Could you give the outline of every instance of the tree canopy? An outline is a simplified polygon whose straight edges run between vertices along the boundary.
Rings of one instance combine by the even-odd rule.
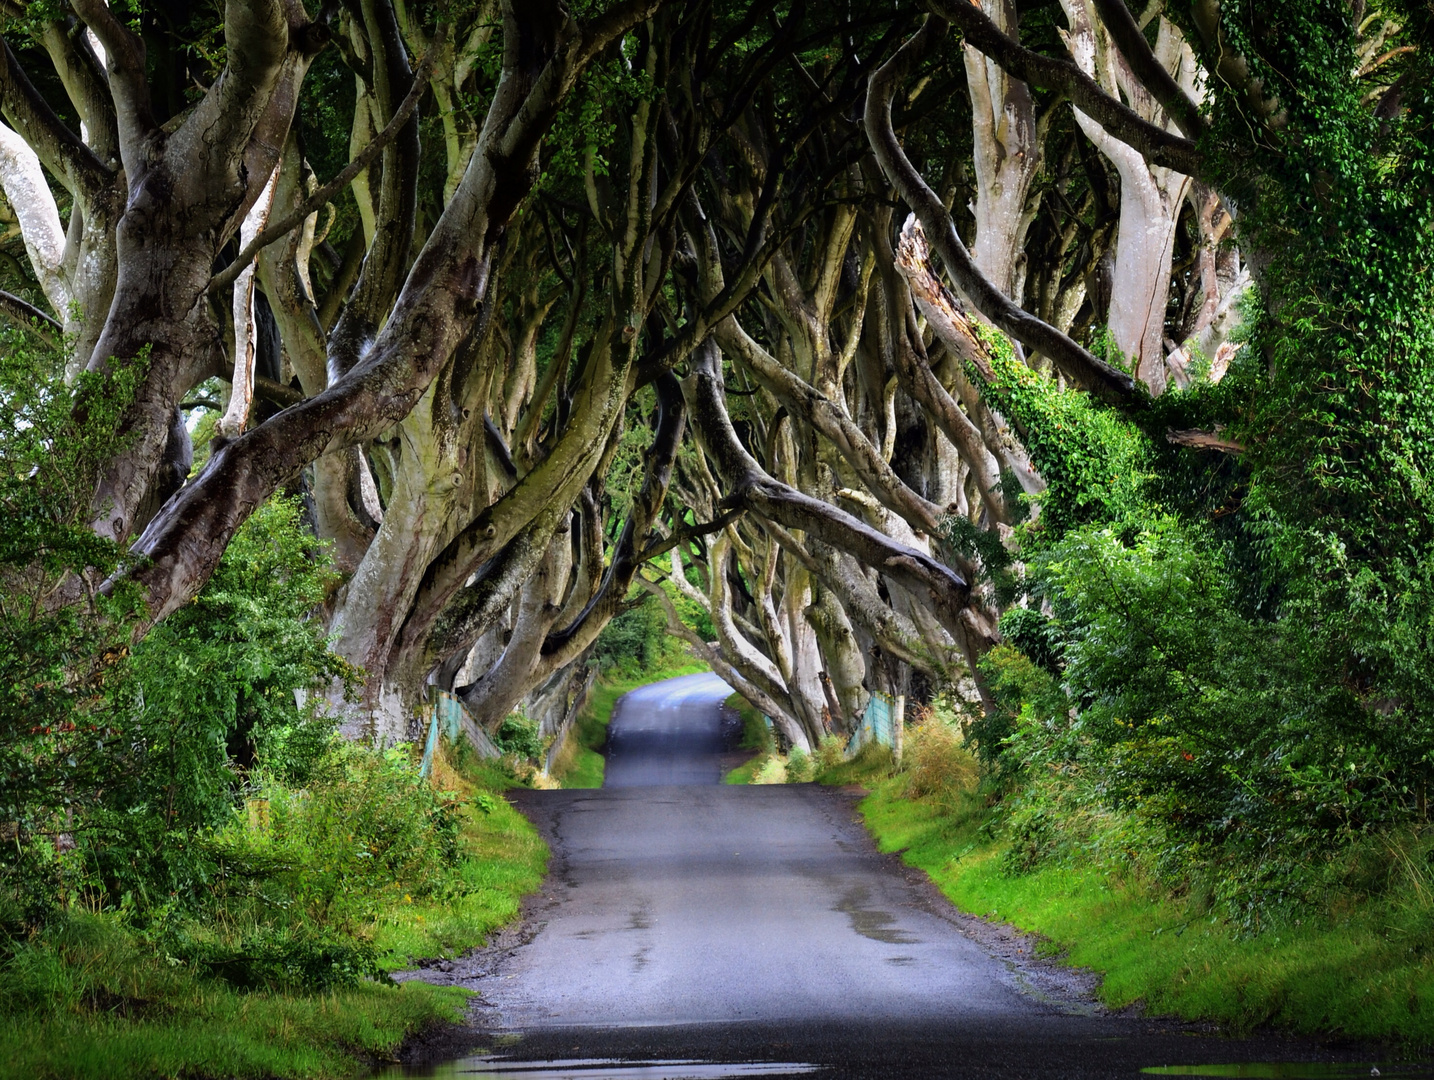
[[[311,602],[341,667],[294,653],[355,737],[403,739],[428,685],[453,690],[492,731],[520,704],[551,729],[566,711],[602,629],[648,594],[691,647],[803,749],[853,729],[873,692],[953,696],[993,770],[1042,730],[1042,753],[1111,769],[1110,798],[1147,804],[1183,844],[1258,853],[1271,836],[1325,838],[1426,813],[1434,750],[1434,498],[1428,481],[1434,437],[1434,146],[1429,5],[1410,0],[864,2],[313,0],[40,0],[2,5],[0,309],[15,328],[6,383],[3,557],[14,636],[42,620],[68,642],[184,633],[194,602],[261,507],[292,507],[335,566]],[[35,662],[79,701],[104,673],[60,645]],[[31,761],[54,735],[27,731],[22,693],[5,721]]]

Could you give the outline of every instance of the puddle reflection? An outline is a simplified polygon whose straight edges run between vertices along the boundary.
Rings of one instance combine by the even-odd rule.
[[[728,1078],[800,1076],[817,1072],[825,1067],[806,1063],[780,1062],[739,1062],[727,1063],[693,1060],[626,1061],[617,1059],[580,1059],[537,1061],[512,1061],[496,1057],[476,1056],[434,1067],[415,1068],[393,1068],[376,1074],[379,1080],[414,1080],[421,1077],[431,1080],[480,1080],[484,1078],[520,1077],[524,1080],[724,1080]]]

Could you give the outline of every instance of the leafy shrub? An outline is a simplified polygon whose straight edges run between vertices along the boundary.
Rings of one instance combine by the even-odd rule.
[[[545,750],[538,722],[528,718],[524,712],[516,711],[509,714],[503,721],[494,737],[495,744],[506,754],[510,754],[522,760],[539,760]]]
[[[827,735],[822,738],[814,755],[814,765],[818,776],[841,765],[845,760],[845,742],[841,737],[834,735]]]
[[[812,757],[799,747],[792,749],[787,758],[785,769],[785,782],[790,783],[806,783],[813,780],[815,773],[815,767]]]
[[[98,586],[128,563],[128,552],[89,530],[89,506],[99,463],[121,447],[115,431],[148,361],[144,358],[116,366],[108,378],[85,372],[71,388],[62,381],[64,355],[43,345],[26,330],[0,326],[0,777],[0,829],[0,933],[26,933],[43,923],[74,877],[76,830],[124,768],[127,750],[137,738],[134,715],[111,708],[130,683],[130,630],[143,611],[136,590],[122,586],[107,594]],[[53,606],[63,585],[76,595],[73,603]]]
[[[391,984],[392,980],[380,963],[380,951],[372,941],[304,924],[295,926],[257,927],[236,941],[205,937],[195,938],[179,932],[164,940],[165,955],[186,964],[199,974],[222,980],[237,989],[305,989],[326,990],[355,986],[366,979]]]
[[[295,909],[310,921],[355,931],[367,923],[375,897],[440,895],[454,887],[450,871],[459,860],[457,802],[436,792],[397,748],[378,753],[336,740],[308,787],[296,790],[272,781],[260,785],[246,809],[233,812],[230,822],[202,845],[217,865],[213,895],[229,903],[248,898],[255,917],[261,921]]]
[[[154,963],[155,950],[113,916],[101,916],[74,910],[62,918],[55,919],[32,938],[15,944],[0,960],[0,1013],[60,1015],[98,1009],[129,1017],[146,1010],[150,1002],[175,996],[189,987],[193,977],[183,965]]]
[[[751,784],[757,785],[782,784],[787,782],[787,775],[786,761],[780,756],[773,754],[761,760],[761,764],[752,775]]]

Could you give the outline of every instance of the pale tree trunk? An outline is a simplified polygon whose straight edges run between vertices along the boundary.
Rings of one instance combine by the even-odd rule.
[[[120,180],[114,105],[100,74],[104,53],[90,33],[87,42],[77,46],[60,22],[45,22],[40,38],[82,125],[79,139],[67,129],[33,87],[7,46],[0,60],[0,105],[9,126],[0,125],[0,180],[18,220],[26,250],[43,293],[71,346],[65,374],[70,381],[82,370],[105,323],[114,290],[116,269],[115,226],[126,199]],[[42,167],[61,184],[70,196],[70,219],[62,232],[57,206]]]
[[[65,236],[54,197],[45,178],[38,155],[22,137],[9,127],[0,123],[0,184],[18,220],[26,250],[46,299],[61,320],[66,319],[72,299],[69,281],[63,271]]]
[[[973,210],[977,227],[971,254],[977,267],[991,283],[1017,305],[1022,303],[1026,275],[1024,247],[1031,216],[1027,208],[1031,184],[1039,169],[1040,154],[1034,105],[1029,88],[969,44],[962,48],[973,115],[974,159],[977,195]],[[999,29],[1014,40],[1020,39],[1015,0],[995,0],[983,8]]]
[[[837,704],[833,719],[838,732],[851,733],[865,709],[869,695],[864,685],[866,666],[859,643],[847,613],[831,590],[818,586],[816,597],[803,613],[815,634],[823,662],[823,674],[830,684]]]
[[[567,521],[560,524],[544,558],[522,588],[513,627],[503,654],[478,682],[464,691],[463,700],[477,723],[487,729],[495,729],[532,687],[543,641],[552,628],[560,611],[560,602],[572,568]]]
[[[1242,265],[1238,250],[1227,241],[1232,221],[1216,192],[1202,184],[1194,184],[1190,196],[1196,210],[1201,246],[1198,258],[1202,302],[1193,324],[1185,338],[1166,360],[1172,377],[1183,389],[1192,382],[1191,361],[1199,357],[1208,364],[1206,378],[1218,383],[1227,368],[1232,349],[1228,342],[1238,322],[1238,304],[1251,282],[1248,266]]]
[[[231,308],[234,328],[234,371],[228,408],[216,427],[220,435],[232,438],[242,433],[247,424],[254,393],[256,348],[255,303],[254,297],[256,268],[252,263],[242,270],[234,283]],[[280,166],[277,166],[244,220],[239,231],[240,249],[246,247],[267,225],[273,201]]]
[[[824,658],[814,626],[806,617],[813,601],[809,573],[794,559],[786,575],[780,614],[788,640],[793,673],[788,682],[793,691],[792,697],[802,712],[801,720],[810,746],[816,746],[830,729],[842,727],[843,717],[834,712],[828,723],[823,723],[822,714],[827,695],[823,681],[824,676],[830,682],[829,666]]]
[[[708,565],[712,568],[709,598],[709,610],[723,657],[749,683],[759,687],[769,701],[777,703],[777,711],[770,714],[793,745],[809,747],[801,720],[779,668],[748,639],[737,626],[732,609],[733,601],[727,562],[732,556],[731,527],[718,534],[709,547]]]
[[[1160,395],[1167,385],[1164,329],[1177,222],[1191,178],[1149,162],[1138,150],[1108,133],[1098,122],[1077,109],[1077,120],[1085,134],[1115,166],[1121,181],[1120,209],[1108,326],[1112,341],[1153,395]],[[1159,104],[1131,72],[1123,57],[1112,45],[1089,0],[1062,0],[1071,28],[1065,39],[1074,61],[1112,96],[1122,95],[1143,119],[1175,129]],[[1198,84],[1198,67],[1190,49],[1174,26],[1161,16],[1154,56],[1182,89],[1193,96]]]
[[[127,449],[107,463],[92,503],[94,527],[100,535],[124,542],[145,522],[143,510],[171,494],[163,475],[181,396],[204,376],[224,370],[224,342],[204,300],[217,251],[238,229],[277,164],[314,37],[303,8],[291,0],[269,0],[246,5],[231,0],[226,10],[227,68],[174,131],[159,139],[149,106],[142,45],[100,0],[76,0],[75,8],[103,45],[118,119],[119,149],[130,193],[115,234],[119,267],[110,312],[88,363],[91,370],[108,370],[110,364],[146,356],[145,377],[120,427]]]
[[[388,679],[390,654],[431,558],[452,538],[457,522],[471,515],[476,479],[483,476],[472,464],[483,455],[482,428],[452,423],[444,380],[435,380],[401,424],[397,468],[384,519],[356,570],[339,595],[331,625],[335,652],[366,670],[369,683],[362,707],[376,711],[381,700],[404,715],[416,705],[421,682],[392,685]],[[374,724],[387,730],[401,724],[401,717],[374,712]]]

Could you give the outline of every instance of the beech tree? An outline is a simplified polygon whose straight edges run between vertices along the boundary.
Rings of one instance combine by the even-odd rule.
[[[1301,654],[1344,674],[1352,716],[1422,716],[1413,667],[1419,620],[1398,598],[1426,579],[1422,444],[1381,434],[1380,419],[1422,431],[1428,285],[1420,279],[1428,122],[1427,13],[1410,4],[1152,5],[1138,12],[1115,0],[810,7],[803,3],[429,4],[230,1],[215,51],[192,48],[152,11],[79,1],[11,17],[0,97],[0,180],[29,271],[4,310],[66,345],[72,370],[143,372],[89,503],[92,528],[140,557],[117,578],[141,586],[152,626],[196,595],[239,525],[277,490],[299,491],[343,578],[322,609],[338,653],[365,672],[360,702],[333,702],[353,737],[403,739],[427,684],[458,692],[479,724],[492,728],[520,704],[555,731],[586,682],[588,652],[607,623],[645,595],[662,606],[671,629],[802,748],[854,729],[873,691],[953,695],[979,727],[1006,709],[986,658],[1003,640],[1039,654],[1034,634],[1065,634],[1049,580],[1024,569],[1087,526],[1132,535],[1158,514],[1183,515],[1248,611],[1286,641],[1293,617],[1328,631]],[[207,393],[216,433],[195,470],[183,407]],[[305,111],[338,118],[345,133],[306,128]],[[1364,257],[1330,237],[1366,236]],[[83,583],[73,580],[54,602],[79,602]]]

